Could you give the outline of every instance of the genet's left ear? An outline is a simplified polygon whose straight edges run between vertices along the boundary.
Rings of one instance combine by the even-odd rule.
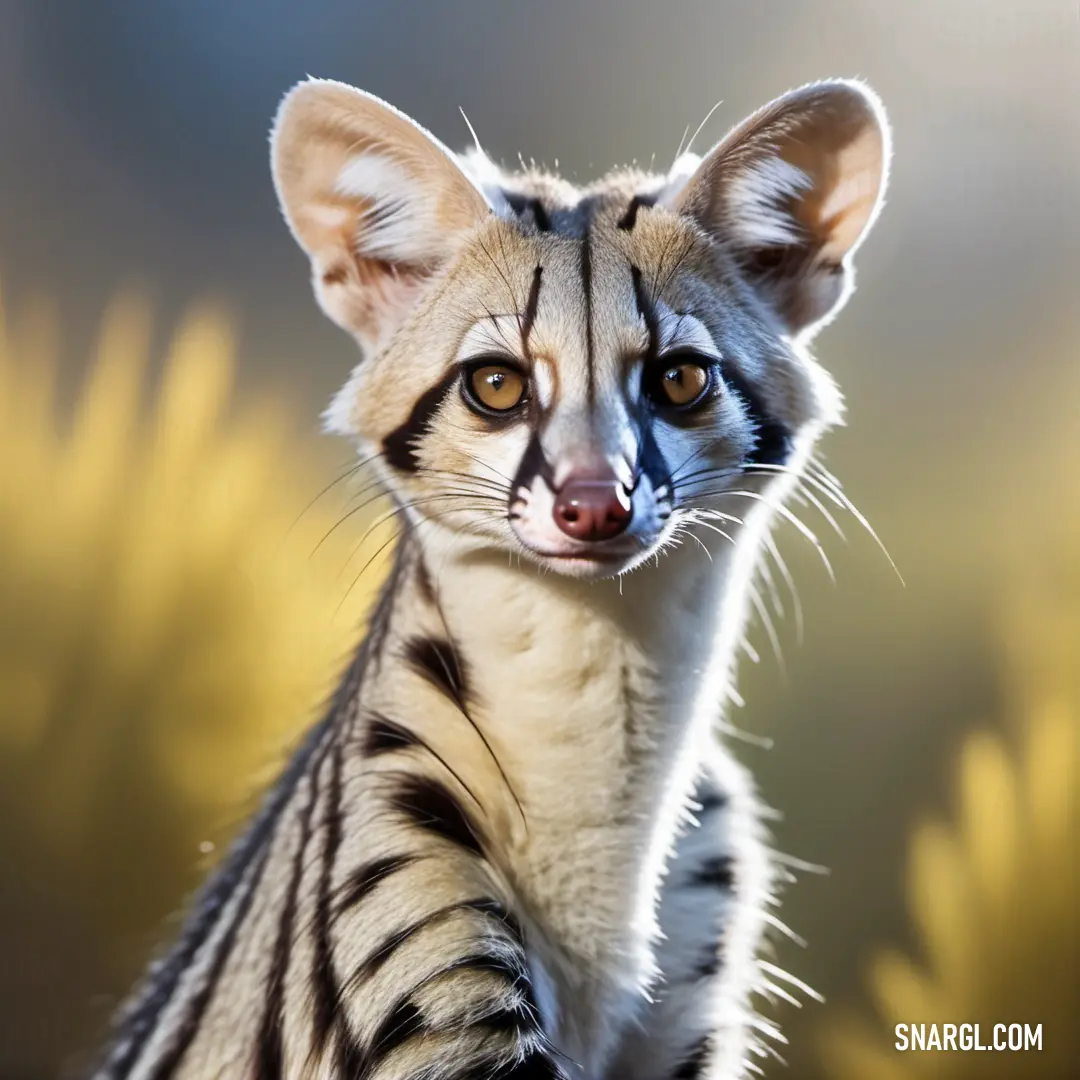
[[[784,95],[736,127],[691,171],[685,158],[676,164],[660,204],[693,219],[731,252],[749,282],[792,336],[807,337],[841,306],[853,287],[852,255],[868,231],[882,205],[890,153],[889,129],[881,103],[873,92],[857,82],[839,80],[812,84]]]

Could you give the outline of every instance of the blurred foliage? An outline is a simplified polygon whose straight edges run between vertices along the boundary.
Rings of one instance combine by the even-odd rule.
[[[985,1080],[996,1077],[1059,1078],[1076,1076],[1080,1038],[1074,1015],[1080,996],[1080,563],[1075,542],[1067,544],[1067,555],[1058,561],[1052,552],[1017,569],[1014,601],[1006,606],[1007,692],[1014,713],[1003,735],[984,731],[970,735],[960,753],[956,782],[958,809],[954,823],[923,823],[910,838],[906,904],[923,949],[921,965],[892,949],[877,954],[870,967],[868,988],[883,1025],[878,1030],[851,1016],[835,1022],[823,1038],[823,1056],[835,1080],[903,1080],[920,1077]],[[892,1026],[901,1023],[980,1023],[980,1041],[989,1043],[996,1023],[1043,1025],[1042,1052],[897,1052]]]
[[[176,331],[152,402],[146,404],[151,321],[147,305],[135,295],[118,298],[103,318],[98,355],[68,423],[60,423],[52,380],[59,325],[48,304],[32,305],[0,341],[0,645],[0,824],[5,872],[90,914],[101,948],[127,958],[160,932],[159,921],[200,874],[199,860],[226,836],[327,692],[357,637],[357,625],[371,595],[370,574],[349,591],[358,563],[352,519],[320,543],[341,516],[340,484],[304,513],[304,505],[325,483],[314,455],[280,406],[267,402],[234,415],[229,403],[236,351],[230,322],[220,310],[205,305],[190,312]]]

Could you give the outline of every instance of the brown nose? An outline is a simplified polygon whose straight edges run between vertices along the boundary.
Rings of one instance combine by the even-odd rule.
[[[611,539],[624,531],[632,519],[632,507],[629,496],[622,484],[614,480],[570,479],[557,492],[553,510],[554,519],[561,531],[576,540],[593,542]]]

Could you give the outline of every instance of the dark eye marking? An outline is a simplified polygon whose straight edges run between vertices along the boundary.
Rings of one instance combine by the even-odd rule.
[[[729,389],[740,399],[747,417],[754,426],[756,439],[754,448],[746,458],[746,464],[780,465],[786,462],[791,453],[793,446],[791,433],[785,425],[770,414],[760,396],[741,372],[734,365],[720,360],[720,376]]]
[[[459,371],[454,367],[439,382],[427,390],[418,398],[404,423],[383,438],[383,448],[385,459],[391,466],[405,472],[417,472],[420,467],[417,444],[425,436],[434,417],[459,378]]]
[[[791,454],[793,442],[791,433],[783,423],[771,415],[760,395],[741,371],[728,360],[720,359],[716,365],[719,379],[727,389],[739,399],[746,415],[755,428],[755,446],[746,459],[746,464],[783,464]],[[654,307],[645,290],[641,270],[633,265],[631,270],[635,300],[640,316],[645,323],[648,333],[648,343],[645,361],[646,371],[658,362],[659,338],[658,321]]]

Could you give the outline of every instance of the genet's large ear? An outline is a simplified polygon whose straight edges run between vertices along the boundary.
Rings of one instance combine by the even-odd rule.
[[[285,98],[277,114],[271,138],[272,171],[282,211],[297,241],[311,259],[315,294],[326,315],[357,338],[366,355],[379,351],[409,313],[430,277],[452,256],[461,238],[490,211],[488,203],[448,149],[409,118],[377,98],[341,83],[312,79],[295,87]]]
[[[749,282],[770,306],[790,334],[806,336],[841,306],[853,287],[851,257],[872,224],[882,204],[890,153],[889,128],[880,102],[870,89],[852,81],[832,81],[809,85],[784,95],[740,124],[699,162],[677,161],[661,203],[693,219],[732,252]]]

